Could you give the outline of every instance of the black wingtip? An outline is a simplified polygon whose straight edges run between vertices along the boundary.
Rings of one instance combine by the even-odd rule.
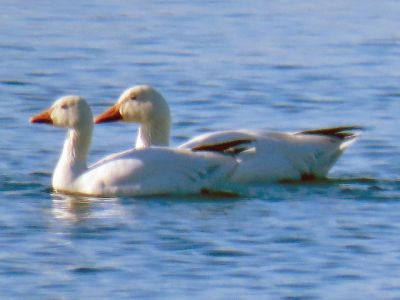
[[[238,140],[233,140],[231,141],[214,144],[202,145],[194,147],[191,150],[195,152],[200,151],[209,151],[213,152],[226,153],[235,154],[240,153],[248,149],[248,148],[243,145],[251,143],[254,141],[250,139],[240,139]],[[242,146],[243,147],[238,147],[238,146]]]
[[[340,126],[338,127],[326,128],[310,130],[306,130],[298,133],[296,134],[315,135],[321,135],[330,136],[342,139],[349,138],[350,138],[357,135],[352,132],[352,131],[356,130],[357,131],[366,129],[364,128],[366,127],[358,126]]]

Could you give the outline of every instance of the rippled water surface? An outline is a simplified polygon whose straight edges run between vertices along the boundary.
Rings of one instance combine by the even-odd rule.
[[[400,299],[400,122],[400,3],[396,1],[182,1],[14,1],[2,0],[0,17],[0,299]],[[258,128],[274,130],[295,130],[349,124],[365,125],[363,137],[346,152],[325,181],[299,184],[271,184],[254,188],[237,198],[185,197],[113,198],[109,199],[79,198],[53,194],[50,187],[51,173],[59,155],[65,133],[57,128],[28,124],[29,117],[48,106],[57,98],[66,94],[78,94],[86,97],[95,113],[102,112],[127,86],[150,83],[165,95],[173,113],[173,145],[178,144],[197,134],[213,130],[233,128]],[[90,161],[95,161],[105,155],[131,147],[137,126],[118,124],[96,126]]]

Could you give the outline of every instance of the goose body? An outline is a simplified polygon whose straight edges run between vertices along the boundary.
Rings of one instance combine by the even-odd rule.
[[[221,178],[229,177],[236,166],[235,162],[225,156],[212,153],[198,153],[194,154],[190,151],[181,151],[165,148],[147,148],[122,152],[112,158],[95,164],[77,178],[73,183],[73,189],[81,193],[90,195],[117,196],[125,195],[129,196],[183,194],[201,193],[207,191],[218,191],[223,185]]]
[[[194,151],[198,149],[221,152],[220,145],[232,144],[232,147],[225,148],[221,151],[235,153],[234,157],[239,164],[229,181],[236,183],[252,183],[285,180],[293,180],[317,178],[325,177],[345,149],[357,139],[358,135],[350,132],[361,128],[352,126],[311,130],[293,133],[268,132],[253,130],[230,130],[207,133],[194,138],[179,146],[178,149],[186,149]],[[150,86],[142,85],[127,89],[115,104],[103,113],[97,116],[95,120],[98,123],[121,120],[127,122],[135,122],[140,124],[139,134],[136,140],[136,147],[141,148],[155,145],[160,146],[169,145],[171,120],[169,107],[162,95]]]
[[[67,96],[58,100],[47,110],[31,118],[31,122],[51,124],[58,127],[68,128],[68,132],[62,153],[53,174],[52,183],[54,190],[61,192],[97,196],[104,196],[176,194],[186,194],[217,190],[222,184],[224,178],[229,177],[237,166],[237,162],[230,156],[209,152],[195,152],[185,149],[153,148],[134,149],[111,155],[89,167],[86,163],[91,141],[93,126],[93,117],[89,106],[83,98],[76,96]]]
[[[232,176],[231,181],[239,183],[251,183],[286,180],[295,180],[320,178],[324,178],[343,152],[351,143],[355,141],[356,135],[346,138],[317,134],[291,133],[268,132],[249,130],[236,130],[232,131],[219,131],[201,135],[179,146],[180,149],[194,149],[208,145],[208,149],[212,150],[213,145],[217,145],[223,142],[239,140],[249,141],[239,146],[241,152],[236,156],[238,163],[238,167]]]

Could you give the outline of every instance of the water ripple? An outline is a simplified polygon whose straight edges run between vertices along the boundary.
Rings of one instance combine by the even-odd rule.
[[[399,259],[400,201],[400,138],[398,129],[400,52],[398,35],[400,4],[390,0],[361,5],[353,1],[333,1],[322,4],[300,1],[252,1],[201,1],[156,1],[120,1],[91,3],[71,1],[43,2],[4,0],[2,4],[0,53],[2,66],[0,73],[0,134],[1,138],[0,157],[0,299],[188,299],[397,299],[400,291]],[[350,123],[368,125],[362,137],[340,158],[327,179],[310,182],[287,182],[250,186],[236,197],[216,195],[185,197],[130,197],[100,198],[58,194],[51,189],[51,174],[60,153],[64,133],[47,126],[36,127],[28,124],[29,116],[43,109],[60,96],[73,93],[87,97],[96,114],[104,109],[126,88],[136,84],[152,84],[165,95],[174,114],[173,144],[177,145],[200,133],[230,128],[256,128],[293,131],[303,128],[324,127]],[[115,125],[95,127],[90,161],[131,146],[137,125]]]

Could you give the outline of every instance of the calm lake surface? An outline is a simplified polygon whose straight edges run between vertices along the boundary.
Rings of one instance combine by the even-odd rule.
[[[35,1],[1,0],[0,20],[0,299],[400,299],[400,2],[396,1],[171,1]],[[271,184],[254,188],[239,198],[189,197],[110,198],[104,199],[71,197],[54,194],[50,187],[51,174],[59,155],[65,134],[60,128],[28,124],[29,117],[47,107],[58,97],[68,94],[83,95],[92,106],[94,113],[100,113],[128,87],[145,83],[153,85],[167,98],[173,114],[173,146],[199,134],[214,130],[236,128],[254,128],[285,131],[353,124],[366,126],[362,138],[349,149],[332,170],[327,181],[315,183]],[[95,161],[105,155],[132,147],[137,126],[118,123],[96,126],[90,160]]]

